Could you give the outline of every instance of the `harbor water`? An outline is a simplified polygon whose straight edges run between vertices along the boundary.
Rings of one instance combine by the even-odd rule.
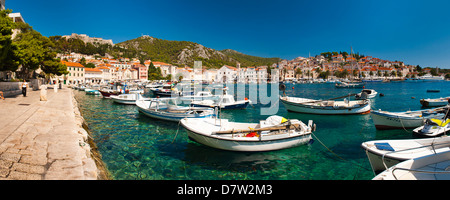
[[[256,102],[243,110],[221,110],[221,117],[238,122],[256,122],[266,119],[269,115],[261,115],[260,108],[278,109],[276,114],[289,119],[299,119],[306,123],[311,119],[318,126],[313,136],[314,142],[306,145],[277,151],[248,153],[242,152],[232,152],[215,149],[202,145],[188,139],[186,130],[178,123],[153,119],[139,113],[136,106],[117,104],[100,96],[86,95],[84,91],[73,90],[81,112],[87,123],[103,160],[114,179],[121,180],[369,180],[374,176],[364,150],[360,147],[361,143],[370,140],[415,138],[410,130],[376,130],[369,114],[363,115],[333,116],[306,114],[288,112],[280,102],[276,101],[273,105]],[[377,96],[372,100],[372,109],[376,110],[397,111],[418,110],[422,109],[419,101],[423,98],[436,98],[450,96],[450,81],[439,82],[410,82],[366,83],[365,88],[375,90],[385,96]],[[349,89],[335,88],[334,84],[297,84],[287,83],[286,95],[290,96],[317,99],[328,99],[361,92],[361,89]],[[440,93],[427,93],[427,89],[437,89]],[[249,94],[249,85],[245,85],[246,94]],[[145,96],[152,96],[146,90]]]

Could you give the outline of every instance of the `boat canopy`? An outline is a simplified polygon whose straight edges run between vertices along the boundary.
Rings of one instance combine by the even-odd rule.
[[[283,123],[289,121],[285,118],[280,116],[275,115],[273,116],[268,117],[265,121],[261,123],[261,127],[263,128],[264,127],[274,126],[279,125]]]

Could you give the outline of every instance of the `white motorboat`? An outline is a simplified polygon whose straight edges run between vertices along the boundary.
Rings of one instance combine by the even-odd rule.
[[[86,94],[99,95],[100,94],[99,90],[95,89],[87,88],[85,88],[84,92],[85,90]]]
[[[360,99],[368,99],[376,97],[377,93],[378,94],[375,90],[371,89],[364,89],[361,91],[362,92],[357,94],[356,93],[355,98],[359,100]]]
[[[172,94],[172,87],[173,89],[172,85],[168,84],[164,84],[164,85],[156,87],[150,89],[153,93],[154,95],[159,96],[157,95],[162,96],[171,96]]]
[[[140,94],[138,93],[134,93],[136,94],[121,94],[117,96],[112,96],[111,94],[110,98],[116,103],[132,105],[135,105],[137,100],[151,100],[151,98],[146,98],[144,97]]]
[[[87,86],[84,91],[87,93],[85,94],[98,95],[100,94],[99,89],[100,91],[100,85],[93,85],[89,86],[89,89]]]
[[[439,108],[422,110],[401,112],[395,112],[383,111],[379,109],[378,111],[372,110],[370,114],[376,129],[380,130],[395,129],[413,129],[418,127],[424,125],[425,120],[431,118],[443,118],[444,114],[444,106]]]
[[[413,133],[419,136],[428,137],[433,137],[440,136],[446,134],[450,131],[450,119],[443,120],[435,119],[427,119],[424,126],[421,126],[413,130]]]
[[[416,158],[433,154],[437,152],[441,152],[450,150],[450,137],[442,136],[442,137],[419,139],[391,140],[378,140],[365,142],[360,145],[365,150],[373,171],[376,175],[377,174],[403,161]]]
[[[443,81],[446,79],[442,76],[433,76],[429,74],[427,74],[418,78],[419,80],[428,81]]]
[[[183,127],[188,130],[188,135],[190,139],[204,145],[223,150],[251,152],[260,151],[270,151],[294,147],[308,143],[311,139],[311,134],[315,126],[311,119],[307,125],[296,119],[287,120],[279,116],[272,116],[258,123],[245,123],[231,122],[226,119],[217,119],[213,118],[207,119],[183,119],[180,121]]]
[[[136,101],[136,105],[139,111],[140,112],[150,117],[164,120],[173,121],[180,121],[181,119],[188,118],[190,119],[195,118],[210,118],[214,116],[214,109],[210,108],[199,108],[179,106],[176,103],[174,98],[156,98],[149,100],[140,100]]]
[[[449,108],[447,108],[447,111],[444,111],[446,114],[443,119],[437,119],[431,118],[433,119],[427,119],[424,125],[413,130],[413,133],[420,136],[429,137],[433,137],[440,136],[446,134],[450,131],[450,123]]]
[[[144,94],[144,89],[132,89],[128,90],[128,93],[131,94]]]
[[[450,180],[450,150],[445,151],[405,161],[398,164],[388,169],[374,177],[372,180]]]
[[[304,98],[292,97],[283,97],[279,96],[281,101],[288,111],[313,114],[323,114],[327,115],[340,114],[366,114],[370,112],[370,101],[368,100],[348,101],[350,100],[344,99],[343,101],[325,100],[317,100]]]
[[[163,86],[159,83],[153,83],[145,85],[145,88],[155,88]]]
[[[421,99],[420,102],[422,106],[427,107],[439,107],[448,105],[450,100],[450,97],[446,97],[444,98],[428,99]]]
[[[191,102],[191,106],[198,107],[218,107],[221,109],[244,109],[252,102],[246,98],[244,100],[240,100],[236,101],[233,95],[229,95],[226,88],[224,89],[223,90],[223,95],[221,95],[217,98],[213,100],[209,99],[201,101],[193,101]]]
[[[211,92],[207,91],[200,91],[196,93],[198,94],[193,95],[178,97],[183,101],[195,101],[212,100],[218,100],[220,97],[220,95],[213,95]]]
[[[335,86],[337,88],[364,88],[364,84],[362,83],[352,83],[343,82],[339,83],[336,83]]]

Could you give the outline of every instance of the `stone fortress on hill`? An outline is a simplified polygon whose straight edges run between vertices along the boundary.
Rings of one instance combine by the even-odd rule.
[[[80,34],[72,33],[72,35],[68,35],[62,36],[62,38],[69,39],[73,38],[75,39],[79,39],[85,42],[86,43],[95,43],[104,44],[108,44],[112,46],[114,46],[114,44],[112,40],[111,39],[107,40],[102,38],[90,37],[88,35],[84,34]]]

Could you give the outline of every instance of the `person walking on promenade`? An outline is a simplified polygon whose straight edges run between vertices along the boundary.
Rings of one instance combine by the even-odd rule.
[[[24,82],[22,84],[22,93],[24,97],[26,97],[27,87],[28,84],[25,79]]]
[[[0,91],[0,99],[1,97],[4,101],[5,100],[4,95],[2,91]]]

